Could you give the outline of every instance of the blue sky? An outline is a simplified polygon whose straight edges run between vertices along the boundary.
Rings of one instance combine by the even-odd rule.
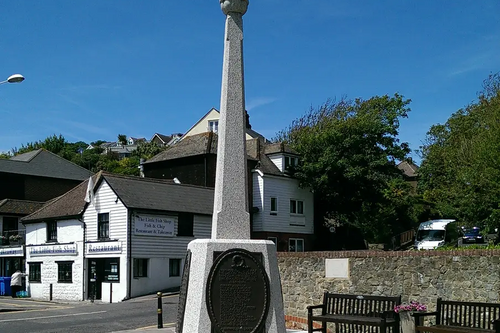
[[[27,79],[19,84],[0,85],[0,152],[60,133],[70,142],[103,140],[115,141],[118,134],[150,138],[155,132],[166,134],[185,131],[213,107],[219,109],[225,15],[221,12],[218,0],[183,1],[161,0],[88,0],[84,1],[50,0],[11,0],[2,2],[0,13],[0,79],[15,73],[22,73]],[[445,122],[451,114],[474,100],[488,74],[500,71],[500,1],[398,0],[388,1],[358,0],[251,0],[248,11],[244,18],[244,48],[246,100],[253,128],[270,139],[313,106],[321,105],[329,98],[369,98],[375,95],[399,93],[412,100],[409,118],[401,122],[400,139],[410,143],[411,149],[418,149],[431,125]]]

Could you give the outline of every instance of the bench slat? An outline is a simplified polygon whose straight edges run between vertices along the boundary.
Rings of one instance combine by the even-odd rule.
[[[333,315],[335,314],[329,315],[324,315],[312,316],[311,319],[315,321],[326,321],[336,323],[359,324],[364,324],[374,326],[379,326],[383,323],[383,318],[379,317],[372,317],[352,315]],[[387,319],[386,322],[387,324],[391,324],[395,322],[395,319]]]
[[[326,323],[330,322],[335,324],[335,332],[361,332],[365,333],[388,332],[386,328],[395,333],[399,328],[399,317],[394,314],[394,306],[401,304],[401,296],[396,297],[390,296],[357,295],[345,294],[338,294],[325,292],[323,296],[323,305],[321,315],[317,315],[313,311],[319,307],[308,307],[308,331],[311,332],[317,331],[326,332]],[[321,329],[317,328],[313,329],[313,321],[322,322]]]
[[[437,326],[416,326],[416,331],[422,333],[487,333],[492,331],[490,330],[479,328],[474,328],[454,326],[439,325]]]

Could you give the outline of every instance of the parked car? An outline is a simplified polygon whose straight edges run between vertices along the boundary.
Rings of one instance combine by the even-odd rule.
[[[474,228],[466,229],[464,230],[462,238],[462,242],[463,244],[480,243],[484,243],[485,240],[483,234],[482,236],[481,231],[479,227],[472,227]]]

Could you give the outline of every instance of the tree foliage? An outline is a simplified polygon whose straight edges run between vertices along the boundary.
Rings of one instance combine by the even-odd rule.
[[[421,147],[422,165],[419,171],[421,178],[419,185],[419,189],[426,200],[434,203],[438,216],[458,219],[463,225],[483,225],[491,229],[500,226],[500,79],[499,73],[490,75],[484,82],[483,89],[479,94],[478,100],[454,113],[445,124],[438,124],[431,127],[427,134],[425,144]]]
[[[405,159],[410,151],[408,143],[400,143],[398,138],[399,120],[408,116],[410,100],[404,99],[399,93],[392,96],[377,96],[367,100],[357,99],[351,101],[343,99],[338,102],[330,100],[317,109],[311,108],[309,112],[295,121],[286,129],[279,133],[275,140],[287,142],[301,155],[301,161],[294,171],[294,175],[298,178],[302,187],[311,188],[315,195],[317,204],[315,208],[322,209],[329,222],[338,225],[351,225],[361,229],[369,241],[384,241],[396,233],[409,229],[415,222],[415,217],[410,214],[414,199],[411,195],[412,189],[403,179],[402,173],[396,167],[396,162]]]
[[[139,144],[136,150],[132,154],[132,156],[120,159],[117,153],[111,152],[105,154],[103,148],[99,146],[106,141],[101,140],[93,141],[90,145],[81,141],[73,143],[69,142],[61,135],[58,136],[54,134],[41,141],[30,142],[18,149],[14,148],[11,152],[0,155],[0,158],[9,158],[16,155],[43,148],[93,172],[97,172],[101,170],[119,174],[139,176],[139,169],[140,159],[148,159],[157,154],[165,149],[165,147],[160,147],[155,143],[147,142]],[[125,135],[118,135],[119,142],[126,145],[127,141]]]

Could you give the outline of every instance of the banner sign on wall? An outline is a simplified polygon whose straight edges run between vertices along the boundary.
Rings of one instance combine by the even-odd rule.
[[[151,236],[172,237],[174,236],[174,218],[170,217],[163,216],[143,215],[135,215],[135,221],[134,234],[137,235]]]
[[[86,252],[87,254],[108,253],[121,253],[122,251],[122,245],[120,241],[114,241],[112,242],[103,242],[87,243],[86,246]]]
[[[24,256],[24,254],[23,247],[21,246],[17,247],[3,248],[0,248],[0,257],[20,257]]]
[[[34,256],[57,255],[77,255],[77,244],[64,244],[62,245],[52,245],[30,246],[29,251],[30,256]]]

